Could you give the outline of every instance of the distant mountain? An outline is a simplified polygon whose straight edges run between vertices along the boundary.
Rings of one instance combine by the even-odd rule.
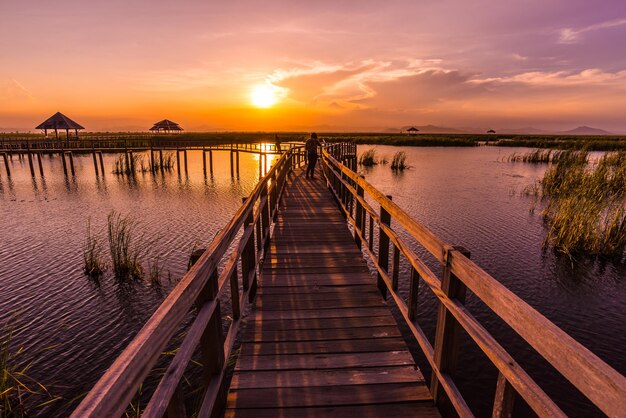
[[[574,129],[566,131],[558,132],[556,133],[563,135],[612,135],[612,133],[601,129],[585,126],[581,126]]]

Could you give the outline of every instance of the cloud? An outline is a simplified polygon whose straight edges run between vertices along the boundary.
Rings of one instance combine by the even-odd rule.
[[[495,85],[496,84],[518,84],[530,86],[564,86],[594,86],[603,85],[615,87],[622,87],[626,88],[626,70],[614,72],[606,72],[600,69],[593,68],[583,70],[576,72],[558,71],[554,72],[543,72],[539,71],[527,72],[505,77],[479,78],[472,79],[470,83]]]
[[[607,21],[591,25],[581,28],[576,29],[572,28],[564,28],[559,31],[559,43],[568,44],[576,43],[581,39],[583,34],[590,32],[599,30],[612,28],[620,26],[626,25],[626,18],[622,18],[624,19],[619,19]]]
[[[7,102],[23,102],[32,100],[34,97],[32,93],[25,87],[15,79],[8,80],[0,80],[0,99]]]

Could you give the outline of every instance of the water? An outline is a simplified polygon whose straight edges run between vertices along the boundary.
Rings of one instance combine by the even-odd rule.
[[[621,373],[626,375],[626,265],[596,262],[558,257],[551,251],[542,251],[545,230],[541,216],[541,205],[536,206],[535,199],[520,192],[541,177],[548,166],[544,164],[508,163],[504,161],[512,152],[523,153],[531,150],[490,147],[470,148],[421,148],[377,146],[377,153],[390,159],[397,150],[405,150],[411,169],[395,175],[388,166],[381,165],[361,170],[366,180],[388,195],[416,220],[424,224],[450,244],[463,246],[471,251],[472,260],[533,307]],[[588,402],[509,328],[478,300],[470,294],[467,304],[470,310],[540,385],[571,416],[602,416],[599,410]],[[489,416],[493,400],[497,371],[477,348],[467,335],[463,335],[459,370],[457,383],[470,407],[480,416]],[[437,305],[429,290],[423,285],[420,289],[419,322],[433,342]],[[516,413],[525,416],[532,414],[518,397]],[[400,293],[407,297],[408,279],[400,283]],[[402,276],[409,277],[408,266],[404,262]],[[436,263],[431,260],[428,264],[435,270]],[[371,147],[360,147],[360,151]]]
[[[33,360],[29,374],[64,399],[36,412],[48,415],[66,415],[76,403],[70,401],[88,390],[151,315],[167,293],[184,274],[190,252],[196,241],[203,246],[226,224],[258,180],[258,156],[241,154],[240,178],[231,179],[228,152],[214,153],[214,177],[203,178],[201,152],[188,152],[188,175],[173,172],[162,175],[140,174],[133,180],[110,173],[115,155],[105,155],[106,177],[96,178],[91,155],[75,156],[76,179],[64,179],[60,157],[44,158],[45,182],[38,176],[31,180],[27,160],[20,161],[14,156],[10,182],[0,162],[0,325],[10,318],[16,329],[15,346],[24,346],[23,362]],[[405,148],[379,146],[376,150],[390,158],[396,150],[405,150],[412,168],[400,174],[393,174],[387,165],[362,171],[368,181],[393,198],[396,203],[447,241],[471,249],[473,260],[523,299],[620,372],[626,374],[626,267],[619,265],[565,259],[541,250],[545,232],[539,210],[531,214],[534,198],[519,195],[523,188],[540,178],[547,166],[501,162],[504,157],[529,150],[488,147],[472,148]],[[121,287],[108,273],[97,282],[82,274],[82,254],[87,222],[91,218],[92,228],[103,238],[107,215],[114,209],[137,219],[145,248],[144,264],[158,255],[172,276],[160,289],[143,282]],[[478,301],[469,296],[468,307],[569,415],[582,417],[599,414],[505,326]],[[464,337],[458,383],[471,408],[480,416],[489,416],[495,388],[496,371],[468,339]],[[420,290],[419,323],[432,338],[437,304],[424,286]],[[404,262],[400,290],[406,295],[408,271]],[[530,415],[519,398],[516,403],[519,415]]]
[[[8,320],[15,328],[13,347],[26,347],[19,359],[23,363],[33,360],[28,373],[34,379],[45,384],[52,394],[64,398],[45,408],[34,411],[46,415],[66,415],[76,403],[71,400],[86,392],[119,354],[155,310],[166,295],[186,271],[189,256],[194,245],[207,246],[220,229],[229,221],[241,204],[242,198],[252,191],[259,179],[258,156],[242,153],[240,157],[240,178],[231,179],[228,152],[213,152],[214,177],[203,177],[201,152],[188,152],[188,175],[177,176],[176,170],[163,174],[139,174],[133,179],[111,174],[116,155],[104,155],[105,177],[96,177],[91,155],[74,155],[76,178],[65,179],[59,156],[43,159],[45,178],[31,178],[27,159],[20,161],[15,155],[11,164],[12,179],[8,180],[3,170],[0,179],[0,328]],[[83,248],[88,220],[94,233],[105,241],[107,216],[113,209],[137,221],[136,231],[142,243],[142,262],[146,271],[158,256],[162,263],[165,276],[162,287],[155,287],[146,282],[120,285],[108,271],[99,281],[91,279],[82,274]],[[268,156],[270,165],[274,157]]]

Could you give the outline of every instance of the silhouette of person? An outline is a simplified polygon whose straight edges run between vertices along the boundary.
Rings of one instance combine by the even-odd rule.
[[[308,179],[310,173],[310,178],[313,179],[314,175],[315,166],[318,158],[318,148],[321,144],[317,137],[317,135],[314,131],[310,136],[310,138],[305,142],[305,147],[308,163],[305,175]]]
[[[278,153],[282,152],[281,149],[281,145],[280,140],[277,134],[275,134],[275,149]]]

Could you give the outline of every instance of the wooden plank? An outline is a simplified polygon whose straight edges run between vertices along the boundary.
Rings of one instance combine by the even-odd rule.
[[[413,417],[428,418],[438,418],[440,416],[436,409],[424,402],[403,402],[405,403],[355,406],[343,406],[300,408],[275,408],[253,409],[227,409],[225,413],[225,418],[308,418],[312,417],[339,418],[357,417],[362,418],[409,418]]]
[[[390,366],[407,365],[413,366],[414,362],[408,351],[394,351],[392,352],[381,352],[374,355],[368,353],[313,354],[293,355],[273,355],[263,356],[263,361],[258,361],[258,358],[254,356],[240,356],[235,370],[271,370],[304,369],[327,369],[338,368]]]
[[[316,354],[323,353],[327,354],[340,353],[369,353],[406,350],[406,345],[402,339],[398,338],[377,338],[366,340],[343,340],[321,341],[284,342],[258,343],[247,343],[242,345],[241,351],[240,355],[258,356],[269,355],[308,354]]]
[[[389,316],[367,317],[343,318],[309,319],[281,320],[268,320],[255,322],[248,325],[248,330],[261,330],[266,331],[273,330],[322,329],[329,329],[340,328],[338,329],[384,326],[392,326],[396,325],[395,319],[390,314]]]
[[[328,309],[347,308],[352,308],[373,307],[384,306],[384,303],[381,298],[368,298],[361,300],[356,299],[340,300],[330,300],[308,301],[299,302],[297,301],[276,301],[266,302],[259,299],[256,303],[257,307],[265,311],[280,310],[285,310],[289,311],[298,310]]]
[[[406,383],[410,382],[419,383],[424,383],[424,379],[420,372],[414,368],[409,366],[391,367],[342,370],[302,370],[268,371],[238,372],[234,374],[231,383],[231,388],[236,389],[291,387],[305,387],[313,384],[319,386],[339,386],[365,384]]]
[[[319,386],[247,389],[233,390],[229,393],[227,401],[227,408],[255,408],[319,406],[376,404],[387,402],[428,401],[430,397],[428,388],[423,384],[408,382],[409,383],[396,383],[369,385]]]
[[[320,310],[316,309],[293,311],[256,311],[250,319],[250,321],[267,320],[300,319],[336,318],[362,317],[377,316],[385,316],[390,315],[389,307],[382,306],[378,307],[359,308],[337,309],[332,309]]]
[[[320,294],[324,294],[340,292],[371,293],[371,292],[376,293],[376,291],[372,289],[371,285],[349,284],[351,285],[326,285],[314,286],[266,286],[262,287],[258,290],[257,295],[296,295],[307,294],[311,295]]]
[[[379,327],[337,329],[291,330],[252,330],[244,334],[241,338],[241,342],[249,342],[253,341],[260,342],[276,342],[299,341],[343,340],[367,339],[376,338],[401,337],[400,333],[397,326],[383,326]]]

